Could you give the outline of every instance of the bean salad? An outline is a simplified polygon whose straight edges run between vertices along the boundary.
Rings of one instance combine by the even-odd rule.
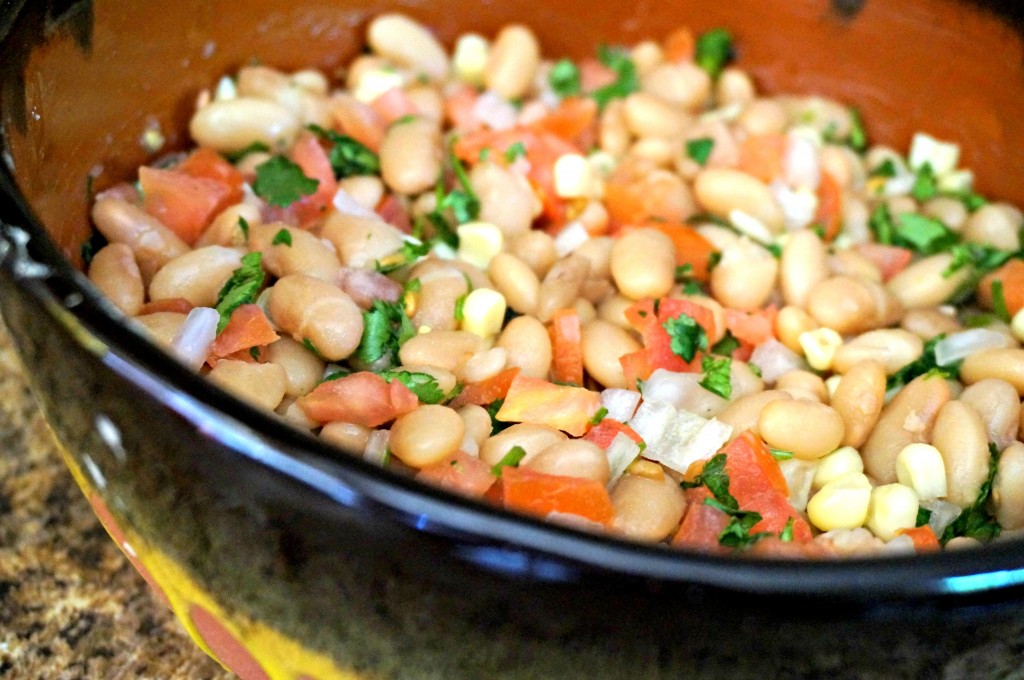
[[[906,153],[871,141],[856,108],[819,95],[760,93],[727,29],[681,30],[631,46],[602,45],[590,59],[547,57],[530,27],[509,24],[492,36],[464,33],[449,50],[424,26],[400,13],[369,21],[365,49],[338,73],[247,65],[199,93],[189,127],[194,147],[165,153],[158,129],[143,135],[155,161],[138,169],[137,180],[106,187],[91,204],[95,233],[82,248],[89,278],[130,325],[226,391],[356,456],[450,491],[553,522],[681,549],[750,555],[821,558],[935,551],[1005,539],[1024,528],[1024,215],[1017,207],[976,193],[957,144],[918,132]]]

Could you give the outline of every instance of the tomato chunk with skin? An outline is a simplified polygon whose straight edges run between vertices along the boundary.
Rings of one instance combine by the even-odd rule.
[[[490,465],[462,451],[458,451],[438,464],[422,468],[417,475],[417,479],[469,497],[482,498],[488,491],[496,480]]]
[[[397,379],[389,383],[378,375],[368,372],[359,372],[337,379],[322,383],[309,393],[298,399],[296,403],[309,418],[320,423],[339,421],[370,427],[377,427],[418,408],[419,401],[415,394]]]
[[[503,404],[495,416],[498,421],[548,425],[576,437],[585,434],[592,418],[600,407],[600,395],[586,388],[557,385],[545,380],[517,375],[511,384]]]
[[[646,380],[654,370],[661,368],[675,372],[700,372],[702,356],[699,351],[689,363],[671,349],[672,339],[663,324],[684,314],[694,320],[705,332],[708,338],[715,337],[716,325],[713,314],[710,309],[688,300],[666,298],[656,301],[649,299],[639,300],[625,311],[626,320],[642,335],[644,346],[642,350],[620,357],[627,383],[632,386],[636,380]]]
[[[731,520],[727,514],[716,508],[705,504],[705,500],[713,497],[706,488],[700,487],[686,491],[687,506],[681,525],[671,541],[673,546],[690,548],[708,552],[726,552],[718,541],[719,537]]]
[[[177,170],[142,167],[139,171],[139,179],[144,196],[143,206],[146,211],[174,232],[190,246],[213,220],[223,202],[232,192],[227,186],[218,181],[202,177],[193,177]]]
[[[507,467],[502,469],[501,486],[503,503],[506,508],[544,518],[553,513],[569,514],[579,516],[596,523],[608,525],[613,517],[613,508],[609,494],[604,485],[597,481],[580,478],[545,474],[523,468]]]
[[[281,338],[273,328],[262,309],[256,304],[246,304],[240,306],[233,311],[227,324],[211,346],[210,351],[211,357],[224,357],[240,351],[269,344]]]
[[[459,395],[448,405],[454,409],[469,404],[484,406],[490,404],[499,399],[504,399],[514,379],[518,376],[520,371],[519,367],[513,367],[502,371],[494,376],[485,380],[473,383],[465,383]]]
[[[582,324],[578,312],[574,309],[567,309],[554,312],[549,329],[552,345],[552,353],[553,357],[552,374],[556,381],[578,385],[582,385],[584,369],[582,351]]]
[[[604,418],[600,423],[589,430],[583,439],[589,441],[606,450],[618,434],[624,434],[638,444],[644,444],[643,439],[637,432],[627,425],[619,421],[609,418]]]

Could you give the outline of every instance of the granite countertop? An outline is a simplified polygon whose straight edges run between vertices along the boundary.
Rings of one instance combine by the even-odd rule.
[[[27,387],[18,360],[5,329],[0,324],[0,679],[147,678],[209,680],[234,677],[196,647],[170,612],[156,597],[107,535],[61,461],[50,434]]]

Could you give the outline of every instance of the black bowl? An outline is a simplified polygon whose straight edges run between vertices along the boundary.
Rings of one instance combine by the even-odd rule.
[[[361,27],[383,2],[185,3],[50,2],[6,4],[0,17],[3,150],[0,259],[0,306],[31,377],[33,389],[78,481],[112,534],[204,648],[244,677],[507,678],[792,677],[938,677],[944,668],[953,677],[987,677],[1018,662],[1024,643],[1024,544],[1006,541],[968,552],[822,563],[723,558],[634,544],[545,524],[426,487],[338,452],[248,407],[190,373],[128,329],[80,273],[77,249],[88,233],[87,183],[112,184],[146,159],[136,138],[147,125],[160,125],[172,146],[179,145],[193,95],[218,74],[256,55],[283,67],[338,64],[358,49]],[[966,141],[968,162],[980,167],[981,189],[1010,199],[1024,198],[1024,128],[1015,118],[1024,101],[1019,13],[1014,4],[915,0],[888,2],[783,0],[606,8],[596,17],[583,2],[410,3],[404,10],[429,22],[447,39],[469,25],[488,31],[515,18],[536,26],[552,52],[584,53],[602,39],[629,41],[686,24],[698,29],[723,24],[736,28],[744,64],[771,88],[811,89],[864,104],[874,135],[900,145],[919,127]]]

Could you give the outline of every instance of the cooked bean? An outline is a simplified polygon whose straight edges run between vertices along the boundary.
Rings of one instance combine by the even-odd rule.
[[[826,172],[844,189],[850,189],[863,187],[866,173],[859,156],[850,147],[833,144],[827,144],[821,149],[820,156],[821,169]]]
[[[589,239],[572,252],[590,261],[590,277],[606,279],[611,277],[611,260],[615,239],[605,236],[597,236]]]
[[[287,382],[285,391],[287,395],[295,397],[303,395],[310,391],[319,383],[324,373],[325,362],[310,351],[299,342],[289,337],[282,337],[266,347],[266,358],[268,362],[282,366],[285,370]]]
[[[948,491],[945,499],[963,508],[973,505],[977,500],[981,486],[987,478],[989,467],[989,455],[986,429],[980,415],[971,406],[954,399],[945,404],[939,411],[934,424],[932,443],[941,453],[945,465]]]
[[[734,67],[728,67],[722,71],[715,85],[715,98],[720,106],[747,105],[751,103],[756,95],[755,87],[752,79],[745,71]]]
[[[833,275],[850,277],[874,283],[880,283],[884,280],[879,267],[859,253],[851,249],[838,252],[827,258],[828,269]]]
[[[987,350],[975,353],[964,359],[960,372],[961,379],[965,384],[970,385],[989,378],[997,378],[1009,383],[1017,392],[1018,396],[1024,396],[1024,349],[1012,348],[1000,348]]]
[[[804,351],[798,339],[803,333],[816,330],[820,327],[816,321],[801,308],[793,306],[787,306],[778,311],[775,321],[775,331],[780,341],[790,350],[800,354]]]
[[[543,231],[531,229],[513,238],[509,245],[509,252],[524,262],[533,270],[537,277],[544,277],[559,258],[553,238]]]
[[[963,237],[965,241],[991,246],[1002,250],[1015,251],[1021,248],[1020,234],[1021,220],[1019,213],[1005,204],[991,203],[981,207],[968,218],[963,231]]]
[[[882,364],[887,374],[892,375],[905,366],[918,359],[923,353],[924,343],[920,337],[908,331],[896,329],[883,329],[863,333],[840,347],[835,354],[832,367],[835,372],[845,374],[856,364],[866,360],[873,360]]]
[[[480,162],[469,172],[470,184],[481,202],[479,220],[493,224],[500,228],[507,239],[511,241],[515,236],[528,233],[534,218],[539,212],[540,206],[529,184],[520,176],[494,162]]]
[[[551,427],[524,423],[516,424],[489,438],[481,445],[480,454],[480,459],[488,464],[495,465],[515,446],[519,446],[527,453],[521,462],[524,466],[532,458],[551,445],[569,440],[565,434]]]
[[[348,295],[339,288],[318,279],[303,275],[289,275],[279,279],[270,290],[269,310],[272,320],[283,330],[300,342],[310,341],[323,358],[329,361],[337,361],[351,355],[360,343],[363,331],[363,319],[361,311]]]
[[[513,255],[506,253],[499,253],[491,261],[488,267],[488,273],[497,289],[504,296],[509,307],[513,310],[521,314],[531,315],[536,311],[541,284],[533,270],[525,263]]]
[[[265,270],[278,277],[294,274],[303,274],[334,283],[337,279],[340,263],[334,249],[312,233],[306,230],[288,226],[282,223],[273,223],[264,225],[250,226],[250,249],[262,251],[262,263]],[[287,241],[282,241],[281,233],[288,234]]]
[[[722,250],[720,263],[711,272],[710,287],[714,297],[727,307],[748,311],[753,311],[763,306],[774,291],[780,263],[765,249],[752,241],[744,239],[734,245]]]
[[[888,308],[888,304],[897,304],[886,297],[885,290],[876,284],[844,276],[836,276],[826,280],[810,291],[807,300],[807,310],[812,318],[821,325],[832,329],[841,334],[856,333],[887,325],[891,316],[899,312]]]
[[[194,247],[199,248],[211,245],[216,245],[228,247],[243,247],[247,245],[248,240],[241,226],[242,218],[251,227],[262,223],[262,217],[259,210],[256,206],[244,203],[240,203],[229,207],[220,212],[194,243]]]
[[[953,262],[953,256],[947,253],[927,257],[911,264],[887,282],[886,287],[907,309],[936,307],[949,299],[971,275],[971,267],[961,267],[948,276],[943,274]]]
[[[386,185],[398,193],[407,194],[417,194],[434,186],[440,173],[443,156],[443,146],[440,131],[434,123],[422,117],[417,117],[412,120],[393,124],[387,129],[379,152],[381,175]]]
[[[670,238],[661,232],[651,228],[642,228],[630,232],[618,239],[612,249],[610,266],[613,279],[622,294],[633,299],[639,299],[647,297],[658,298],[668,293],[674,284],[675,264],[675,247]]]
[[[131,248],[124,243],[110,243],[96,252],[89,266],[88,277],[111,302],[127,316],[136,316],[145,302],[145,288],[140,271]]]
[[[510,321],[499,336],[496,346],[503,348],[508,352],[507,366],[520,368],[522,375],[529,377],[546,379],[550,370],[552,361],[552,348],[550,336],[544,324],[532,316],[519,316]]]
[[[1019,396],[1013,386],[1003,380],[997,379],[985,379],[973,384],[965,389],[958,398],[962,402],[973,407],[985,422],[988,440],[994,443],[999,451],[1003,449],[1016,440],[1020,424],[1021,408]]]
[[[770,447],[792,452],[795,457],[806,460],[815,460],[833,451],[839,447],[844,435],[844,422],[840,414],[830,407],[810,400],[793,399],[773,401],[765,405],[760,413],[758,421],[758,433]]]
[[[443,80],[448,74],[450,65],[446,50],[425,26],[402,14],[391,13],[378,16],[367,27],[367,43],[377,53],[398,65],[406,67],[418,74],[423,74],[436,81]]]
[[[571,255],[558,261],[549,271],[540,285],[534,315],[543,322],[548,322],[557,310],[569,308],[578,296],[589,274],[589,261],[581,256]]]
[[[635,387],[627,384],[619,358],[626,354],[640,350],[641,346],[630,333],[620,327],[599,319],[586,324],[582,332],[582,350],[584,367],[590,375],[605,387],[626,388]]]
[[[307,89],[302,83],[311,79],[313,72],[306,72],[307,76],[298,79],[264,66],[245,66],[240,69],[237,78],[237,89],[239,97],[273,101],[287,109],[294,115],[301,128],[311,124],[329,127],[332,123],[332,116],[325,90],[320,90],[318,86],[325,86],[326,82],[322,74],[318,74],[321,81],[316,89]]]
[[[482,340],[475,334],[463,331],[431,331],[431,332],[417,335],[405,342],[398,353],[402,365],[421,365],[434,366],[457,374],[468,360],[482,348]]]
[[[830,401],[830,405],[843,417],[845,432],[842,445],[860,448],[867,439],[878,421],[885,403],[886,383],[886,370],[879,362],[868,359],[851,365],[840,380]]]
[[[787,392],[797,399],[803,398],[820,403],[825,403],[828,398],[826,387],[821,377],[809,371],[799,370],[794,370],[780,376],[774,385],[775,389]]]
[[[486,89],[492,90],[508,100],[518,99],[529,91],[540,63],[540,48],[537,38],[529,28],[521,25],[508,25],[501,30],[495,38],[489,54],[485,76]]]
[[[644,92],[636,92],[626,97],[625,102],[624,114],[627,127],[635,136],[643,138],[670,138],[680,136],[690,123],[690,118],[680,106],[658,96]]]
[[[571,439],[549,445],[523,465],[535,471],[548,474],[589,479],[606,484],[610,477],[610,470],[607,456],[601,448],[589,441],[581,439]]]
[[[500,347],[493,347],[489,349],[483,349],[471,356],[456,372],[456,377],[461,381],[467,383],[481,382],[495,376],[507,367],[508,351]]]
[[[755,373],[750,364],[746,362],[734,359],[731,364],[730,373],[731,394],[730,398],[735,401],[745,396],[758,393],[764,390],[765,385],[763,380],[759,375]]]
[[[786,111],[778,102],[768,99],[755,99],[748,104],[741,114],[738,120],[738,125],[750,135],[758,135],[777,134],[783,132],[788,122]]]
[[[320,432],[319,437],[353,455],[361,457],[366,447],[371,430],[365,426],[339,421],[334,421],[324,425]]]
[[[172,341],[185,322],[186,314],[175,312],[157,312],[136,317],[132,319],[132,324],[142,330],[148,338],[165,349],[170,349]]]
[[[190,251],[190,247],[179,237],[159,221],[138,207],[118,198],[100,198],[94,204],[91,215],[97,228],[110,243],[123,243],[132,249],[144,282],[148,283],[156,272],[168,262]]]
[[[909,309],[899,323],[902,328],[915,334],[925,340],[929,340],[938,335],[952,333],[963,329],[956,318],[937,309],[922,309]]]
[[[598,309],[598,318],[618,326],[627,330],[632,330],[631,326],[625,317],[625,310],[629,308],[634,302],[620,295],[616,294],[611,296],[599,304]]]
[[[677,483],[668,477],[658,481],[627,473],[618,481],[611,493],[614,515],[612,526],[618,532],[631,539],[649,541],[661,541],[671,535],[679,525],[686,506],[685,498]]]
[[[403,235],[398,229],[382,220],[371,218],[364,218],[338,212],[333,212],[326,220],[320,234],[334,245],[341,263],[346,266],[356,268],[372,268],[375,263],[396,252],[402,247]]]
[[[610,154],[617,157],[624,155],[629,146],[631,136],[626,122],[625,103],[623,99],[613,99],[606,106],[599,120],[599,138],[601,149]]]
[[[192,138],[199,146],[211,148],[224,154],[241,151],[255,142],[263,143],[272,149],[286,149],[292,145],[300,129],[300,122],[292,111],[276,102],[252,97],[239,97],[235,99],[213,102],[196,111],[189,124],[189,130]]]
[[[694,192],[698,202],[709,212],[724,219],[730,219],[731,211],[738,210],[757,219],[771,232],[778,233],[782,231],[784,224],[783,213],[776,203],[771,190],[765,183],[752,176],[740,171],[728,169],[706,169],[696,176],[694,186]]]
[[[955,232],[961,232],[970,214],[961,200],[947,196],[939,196],[926,201],[921,208],[922,214],[938,220]]]
[[[346,177],[340,180],[337,186],[358,203],[369,210],[374,210],[384,197],[385,189],[383,181],[378,176],[361,175]]]
[[[153,277],[149,287],[149,296],[152,301],[179,298],[184,298],[195,306],[212,307],[216,304],[219,292],[232,274],[241,265],[241,253],[238,249],[219,246],[206,246],[186,253],[166,263]]]
[[[468,436],[480,446],[491,435],[492,429],[492,421],[486,409],[481,406],[472,404],[467,404],[456,410],[462,419]]]
[[[866,472],[882,485],[897,482],[895,461],[898,453],[910,443],[930,442],[935,421],[940,410],[952,397],[950,386],[945,380],[936,377],[920,376],[905,386],[883,410],[876,425],[861,449]]]
[[[643,75],[641,83],[643,91],[682,108],[686,112],[692,112],[705,106],[711,94],[711,78],[705,70],[693,63],[683,62],[662,63]],[[627,111],[630,106],[627,98]]]
[[[414,468],[423,468],[440,462],[457,451],[462,443],[465,435],[465,426],[462,419],[456,411],[445,405],[422,405],[415,410],[397,418],[390,430],[389,447],[393,454],[402,462]]]
[[[764,407],[772,402],[793,399],[788,393],[778,390],[765,390],[765,391],[745,396],[738,399],[729,404],[722,412],[718,414],[717,419],[733,428],[730,440],[734,439],[747,430],[759,433],[758,427],[760,415]]]
[[[1015,530],[1024,528],[1024,443],[1014,442],[1004,449],[999,457],[998,468],[992,489],[992,497],[995,508],[995,516],[1004,530]]]
[[[785,302],[789,305],[804,307],[810,291],[830,276],[826,263],[826,253],[824,244],[814,231],[807,229],[793,233],[783,247],[780,265],[780,274],[779,278]]]
[[[412,317],[413,325],[418,328],[426,326],[432,330],[456,330],[458,322],[454,316],[458,300],[469,292],[469,287],[465,278],[459,270],[452,268],[438,270],[418,277],[421,283],[416,310]]]
[[[220,387],[258,408],[274,410],[284,397],[287,381],[284,367],[270,363],[263,364],[244,361],[228,360],[220,360],[206,376]]]

